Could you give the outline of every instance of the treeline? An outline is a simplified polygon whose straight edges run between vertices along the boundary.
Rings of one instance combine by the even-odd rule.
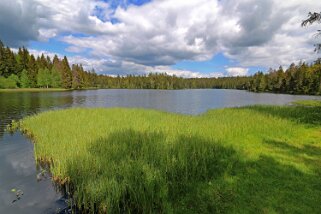
[[[186,89],[205,88],[228,89],[234,89],[247,90],[255,92],[266,92],[283,93],[296,94],[317,95],[321,95],[321,59],[317,59],[314,63],[309,64],[305,63],[300,63],[296,66],[293,62],[289,68],[285,70],[281,67],[275,70],[271,69],[266,73],[258,72],[252,76],[242,77],[231,77],[209,78],[182,78],[174,76],[170,76],[165,74],[150,74],[147,76],[140,76],[114,77],[102,76],[98,81],[100,86],[106,88],[118,88],[141,89]]]
[[[312,64],[300,63],[298,65],[292,64],[284,71],[282,67],[278,67],[280,68],[276,70],[269,69],[271,70],[265,74],[261,72],[256,73],[250,80],[248,90],[255,92],[264,92],[285,93],[296,94],[321,95],[321,60],[319,59]]]
[[[111,88],[134,89],[177,89],[200,88],[223,88],[246,89],[250,77],[244,77],[204,78],[193,78],[189,79],[163,74],[152,74],[140,76],[132,76],[134,75],[112,77],[104,75],[98,75],[93,71],[85,71],[81,65],[75,64],[70,66],[67,57],[61,59],[56,56],[52,58],[43,54],[37,58],[33,55],[25,48],[19,48],[18,52],[14,53],[9,47],[5,47],[0,40],[0,88],[68,88],[78,89],[85,88]]]
[[[18,52],[14,53],[9,47],[5,47],[0,40],[0,88],[34,88],[38,87],[51,88],[51,87],[58,88],[71,88],[92,87],[96,86],[97,73],[84,71],[81,65],[73,65],[70,67],[67,57],[61,59],[54,55],[53,59],[43,54],[37,58],[33,55],[25,48],[19,48]]]
[[[176,75],[171,76],[164,73],[155,73],[144,76],[136,76],[130,75],[123,77],[117,76],[119,77],[101,76],[98,80],[98,85],[103,88],[110,88],[133,89],[188,89],[205,88],[209,88],[242,89],[246,89],[248,83],[251,78],[249,77],[235,77],[213,78],[185,78],[174,76]]]
[[[98,75],[93,71],[85,71],[81,65],[77,64],[70,65],[66,56],[61,59],[56,56],[52,58],[43,54],[37,58],[33,55],[25,48],[19,48],[18,52],[14,53],[9,47],[5,47],[0,40],[0,88],[64,88],[68,89],[95,88],[110,88],[133,89],[185,89],[206,88],[229,89],[236,89],[247,90],[255,92],[269,92],[299,94],[321,94],[321,59],[311,64],[301,63],[297,65],[293,64],[284,71],[282,67],[276,70],[271,69],[268,73],[259,72],[252,76],[244,77],[197,78],[185,78],[163,74],[152,74],[140,76],[132,76],[134,75],[112,77],[104,75]]]

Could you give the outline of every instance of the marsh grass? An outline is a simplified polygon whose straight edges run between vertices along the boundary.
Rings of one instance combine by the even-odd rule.
[[[182,115],[151,110],[114,108],[110,109],[72,109],[46,112],[38,115],[25,118],[21,123],[21,128],[35,140],[35,156],[41,162],[49,163],[53,179],[71,193],[79,208],[104,213],[258,213],[318,213],[321,209],[321,138],[320,109],[316,107],[310,108],[299,106],[276,107],[272,106],[253,106],[249,107],[213,110],[198,116]]]
[[[294,101],[293,104],[295,105],[304,106],[317,107],[321,107],[321,100],[297,100],[299,101]]]

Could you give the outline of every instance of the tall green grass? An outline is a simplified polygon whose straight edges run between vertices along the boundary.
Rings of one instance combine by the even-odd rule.
[[[35,140],[35,156],[40,161],[50,163],[50,169],[56,182],[69,187],[67,191],[71,193],[78,206],[90,211],[113,213],[319,213],[321,208],[321,111],[319,107],[307,108],[300,106],[277,107],[271,106],[254,106],[249,107],[213,110],[198,116],[182,115],[151,110],[114,108],[110,109],[72,109],[46,112],[38,115],[25,118],[21,123],[21,128]]]
[[[294,101],[293,104],[301,106],[305,106],[316,107],[321,107],[321,100],[297,100],[299,101]]]

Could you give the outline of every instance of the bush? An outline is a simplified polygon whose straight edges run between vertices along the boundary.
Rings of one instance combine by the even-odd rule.
[[[18,78],[16,75],[12,75],[7,78],[3,77],[0,77],[0,88],[4,89],[11,88],[17,88]]]

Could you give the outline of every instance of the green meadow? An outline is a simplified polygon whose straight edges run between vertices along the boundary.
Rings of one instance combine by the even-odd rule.
[[[47,112],[25,118],[20,123],[20,128],[35,141],[35,156],[40,164],[48,164],[55,183],[71,195],[78,207],[84,210],[102,213],[320,213],[321,209],[321,107],[317,105],[306,107],[302,104],[292,106],[254,106],[213,110],[195,116],[170,113],[153,110],[117,108],[106,109],[100,108],[93,109],[79,108]]]

